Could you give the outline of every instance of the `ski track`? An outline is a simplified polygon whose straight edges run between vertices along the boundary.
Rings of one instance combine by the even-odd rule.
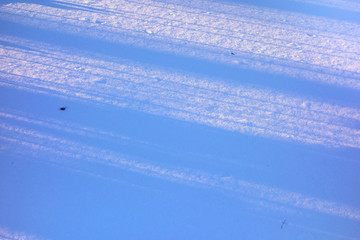
[[[307,197],[297,193],[284,191],[280,189],[245,181],[229,176],[223,177],[189,169],[171,169],[162,167],[151,162],[138,160],[134,157],[79,143],[43,133],[31,128],[24,128],[22,122],[30,122],[35,125],[43,123],[40,121],[36,121],[20,116],[17,117],[12,115],[1,113],[0,117],[3,118],[17,119],[17,123],[12,120],[12,124],[4,123],[0,123],[0,139],[2,147],[1,151],[11,152],[29,157],[52,156],[45,158],[41,158],[64,165],[69,165],[80,162],[91,162],[121,168],[125,170],[163,179],[169,181],[200,186],[216,190],[217,189],[230,191],[250,200],[253,198],[271,203],[275,203],[280,207],[291,207],[313,211],[353,220],[360,221],[360,210],[352,207],[346,206],[340,204],[311,197]]]
[[[4,46],[0,51],[0,75],[3,79],[0,84],[16,87],[20,86],[45,93],[65,96],[76,99],[80,99],[85,102],[92,101],[102,104],[108,104],[132,109],[148,113],[201,124],[247,134],[302,142],[309,144],[320,144],[334,147],[343,146],[360,148],[360,130],[355,127],[360,121],[360,111],[356,109],[331,105],[300,98],[296,98],[275,92],[238,86],[234,86],[210,79],[202,79],[153,68],[126,63],[119,63],[97,59],[96,57],[90,58],[56,49],[50,50],[50,46],[39,47],[50,51],[45,54],[40,52]],[[30,47],[34,48],[37,43]]]
[[[115,42],[164,51],[177,54],[223,62],[248,68],[294,76],[301,74],[302,78],[348,88],[360,89],[360,43],[357,32],[360,36],[360,25],[315,17],[305,20],[306,16],[273,10],[250,7],[243,5],[232,5],[198,2],[193,3],[183,2],[166,3],[158,1],[147,1],[121,1],[117,4],[88,3],[76,2],[80,7],[75,7],[71,10],[67,10],[34,4],[18,3],[6,5],[1,7],[1,18],[45,29],[55,29],[76,35],[83,34],[99,39],[105,39]],[[67,6],[67,1],[61,2]],[[332,25],[332,29],[325,28]],[[315,25],[319,29],[313,29]],[[232,12],[242,13],[241,15]],[[231,55],[233,51],[235,56]]]

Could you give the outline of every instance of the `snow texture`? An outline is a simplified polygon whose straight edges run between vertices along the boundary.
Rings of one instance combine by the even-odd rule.
[[[360,90],[360,20],[348,21],[325,16],[289,11],[238,1],[119,0],[113,1],[69,0],[35,1],[6,1],[0,4],[0,188],[3,198],[0,202],[0,239],[40,239],[34,236],[14,232],[26,232],[50,239],[240,239],[360,239],[360,200],[358,181],[360,146],[360,107],[358,95]],[[320,8],[360,13],[360,3],[347,0],[315,1],[309,0],[288,0],[287,4],[301,3]]]

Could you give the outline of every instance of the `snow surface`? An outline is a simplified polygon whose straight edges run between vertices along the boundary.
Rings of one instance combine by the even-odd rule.
[[[360,3],[348,0],[314,1],[308,0],[246,1],[113,0],[14,1],[0,2],[0,239],[360,239],[360,191],[359,187],[360,153],[360,17]]]

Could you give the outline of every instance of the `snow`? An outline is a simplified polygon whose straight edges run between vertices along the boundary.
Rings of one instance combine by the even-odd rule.
[[[6,1],[0,4],[0,193],[0,239],[153,239],[359,239],[360,201],[358,182],[360,147],[360,106],[358,97],[360,86],[360,19],[339,20],[336,11],[359,12],[359,3],[346,0],[319,1],[303,0],[287,0],[281,10],[260,1],[189,1],[168,0],[64,1]],[[332,9],[328,14],[317,15],[306,12],[284,10],[296,2],[317,8]]]

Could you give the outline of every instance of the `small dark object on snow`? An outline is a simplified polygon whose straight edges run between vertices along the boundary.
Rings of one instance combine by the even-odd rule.
[[[235,53],[233,52],[231,52],[231,55],[235,55]]]
[[[64,111],[65,109],[66,111],[66,107],[61,107],[60,110]]]

